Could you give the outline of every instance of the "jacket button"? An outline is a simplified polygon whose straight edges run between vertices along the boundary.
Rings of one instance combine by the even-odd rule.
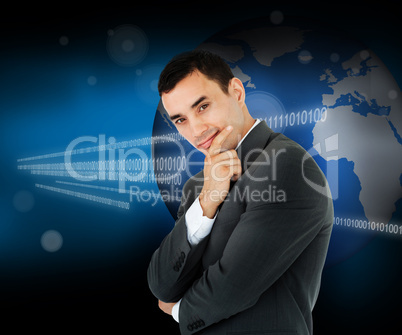
[[[179,266],[178,268],[176,264],[173,268],[174,271],[178,272],[179,270]]]

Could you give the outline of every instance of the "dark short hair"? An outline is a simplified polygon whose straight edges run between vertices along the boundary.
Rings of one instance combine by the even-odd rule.
[[[194,50],[192,51],[182,53],[172,58],[162,71],[159,78],[158,86],[159,96],[163,93],[167,93],[173,89],[180,81],[192,73],[197,70],[206,76],[208,79],[216,81],[219,85],[224,93],[228,93],[228,86],[230,81],[234,76],[228,64],[218,55],[205,50]]]

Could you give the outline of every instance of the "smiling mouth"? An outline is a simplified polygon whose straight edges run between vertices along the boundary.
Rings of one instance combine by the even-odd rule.
[[[217,131],[217,132],[206,140],[207,141],[202,142],[199,144],[197,146],[207,150],[210,146],[211,146],[212,142],[219,133],[219,131]]]

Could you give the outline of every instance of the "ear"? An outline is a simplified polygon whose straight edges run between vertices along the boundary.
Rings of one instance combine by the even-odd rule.
[[[242,82],[239,78],[235,77],[233,78],[232,78],[229,84],[229,92],[233,94],[234,97],[241,107],[244,105],[245,101],[245,90]]]

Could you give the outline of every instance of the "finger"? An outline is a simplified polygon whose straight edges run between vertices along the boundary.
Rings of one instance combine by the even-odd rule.
[[[235,151],[236,155],[235,157],[232,161],[231,167],[232,169],[232,175],[231,180],[233,181],[237,181],[240,177],[242,173],[242,167],[240,159],[238,157],[236,152]]]
[[[240,177],[242,173],[242,169],[241,164],[235,164],[237,165],[233,165],[232,172],[233,170],[233,174],[231,178],[232,181],[237,181]]]
[[[229,159],[226,159],[219,161],[214,164],[213,165],[210,174],[213,180],[218,181],[223,181],[228,180],[234,176],[232,175],[236,175],[240,176],[242,171],[242,169],[240,161],[238,158],[233,158]]]
[[[211,144],[210,149],[209,147],[208,153],[213,156],[220,153],[221,152],[221,148],[223,143],[229,135],[232,132],[233,128],[232,126],[228,126],[222,130],[214,139]]]
[[[236,151],[232,150],[228,151],[226,151],[215,156],[211,157],[208,163],[211,166],[224,166],[228,167],[233,166],[239,167],[241,170],[241,162],[237,155]]]
[[[213,164],[215,164],[221,161],[227,161],[225,160],[231,161],[239,159],[236,151],[232,149],[233,150],[228,150],[217,154],[213,156],[209,156],[209,162]]]

